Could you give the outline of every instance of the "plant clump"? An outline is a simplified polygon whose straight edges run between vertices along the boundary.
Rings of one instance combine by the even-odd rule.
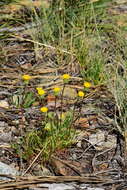
[[[57,149],[61,149],[70,146],[74,143],[75,139],[76,131],[73,124],[74,124],[75,116],[75,107],[79,100],[79,97],[82,101],[85,96],[85,87],[83,91],[78,91],[76,100],[73,106],[68,110],[67,111],[63,110],[64,104],[63,106],[64,92],[66,85],[71,81],[71,77],[69,74],[65,74],[60,77],[61,79],[62,77],[62,87],[56,86],[52,89],[53,94],[55,97],[54,102],[55,100],[54,108],[55,109],[51,111],[46,104],[45,98],[44,96],[46,92],[43,88],[39,87],[36,88],[37,93],[36,96],[42,97],[44,98],[39,99],[40,104],[40,111],[42,115],[42,119],[41,124],[38,131],[36,128],[31,131],[26,133],[26,134],[22,140],[22,143],[19,144],[20,148],[22,147],[23,151],[22,156],[25,159],[27,159],[33,155],[38,153],[38,151],[42,151],[42,157],[43,161],[44,161],[48,160]],[[24,83],[24,94],[26,93],[27,96],[26,88],[29,83],[26,84],[24,80],[23,85]],[[26,76],[22,78],[28,81],[33,77],[25,77],[30,75],[24,75]],[[57,107],[57,101],[61,102],[60,108],[58,110]],[[87,85],[87,88],[91,87]]]

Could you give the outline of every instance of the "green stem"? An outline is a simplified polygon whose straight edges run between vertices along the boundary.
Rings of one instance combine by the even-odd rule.
[[[61,96],[61,107],[60,120],[60,126],[61,124],[62,119],[63,107],[63,97],[66,84],[64,83]]]
[[[55,114],[54,119],[54,123],[56,126],[58,130],[59,123],[59,121],[58,117],[56,104],[57,102],[57,96],[55,96],[55,110],[54,108]]]

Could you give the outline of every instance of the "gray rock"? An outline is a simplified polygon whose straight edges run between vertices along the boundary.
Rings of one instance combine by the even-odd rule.
[[[0,107],[7,109],[9,108],[9,105],[7,101],[5,100],[0,100]]]
[[[16,170],[13,168],[12,168],[8,165],[2,162],[0,162],[0,174],[12,176],[12,177],[15,176],[19,175],[20,173]],[[0,176],[0,180],[9,180],[9,178]]]
[[[37,186],[42,188],[43,187],[48,188],[48,190],[74,190],[75,189],[73,185],[74,184],[69,183],[71,184],[56,183],[51,183],[53,184],[41,184]]]
[[[96,150],[100,150],[103,151],[107,149],[111,149],[116,147],[117,140],[115,136],[113,135],[109,135],[108,133],[107,138],[106,142],[105,140],[105,136],[106,132],[104,131],[98,130],[95,134],[91,134],[89,137],[89,142],[94,146]]]
[[[6,142],[7,143],[11,141],[12,139],[12,132],[8,132],[10,133],[4,133],[0,134],[0,142]]]
[[[33,172],[33,174],[37,176],[52,176],[52,173],[46,168],[38,164],[34,167]]]
[[[91,187],[91,185],[89,184],[85,184],[69,183],[53,183],[51,184],[45,183],[41,184],[38,184],[37,187],[31,188],[28,190],[42,190],[40,189],[49,190],[78,190],[76,189],[85,190],[104,190],[103,186],[102,188],[98,187],[94,186],[96,187]]]
[[[3,122],[5,121],[0,121],[0,127],[2,128],[7,126],[7,123]]]

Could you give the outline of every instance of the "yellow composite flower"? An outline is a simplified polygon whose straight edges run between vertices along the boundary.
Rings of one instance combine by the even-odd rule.
[[[62,77],[63,80],[69,80],[71,78],[69,74],[63,74]]]
[[[42,89],[41,87],[37,87],[36,90],[38,91]]]
[[[61,88],[57,87],[56,87],[53,89],[54,93],[59,93],[61,90]]]
[[[45,90],[44,90],[41,88],[36,88],[38,92],[39,95],[41,96],[45,94]]]
[[[91,87],[91,83],[89,82],[84,82],[84,87],[89,88]]]
[[[41,107],[40,110],[41,112],[46,113],[48,110],[48,108],[46,107]]]
[[[29,81],[32,77],[29,75],[22,75],[22,79],[26,81]]]
[[[78,94],[79,97],[84,97],[84,95],[85,95],[83,91],[79,91]]]

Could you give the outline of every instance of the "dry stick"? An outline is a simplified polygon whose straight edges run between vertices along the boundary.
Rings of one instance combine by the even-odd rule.
[[[54,117],[54,122],[56,126],[57,126],[57,131],[59,128],[59,119],[60,121],[59,116],[57,112],[57,99],[58,99],[56,95],[55,97],[55,108],[54,112],[55,110],[56,123],[55,123],[55,119]]]
[[[70,137],[71,128],[75,120],[74,121],[75,113],[76,104],[78,101],[74,103],[74,105],[72,113],[72,120],[69,126],[69,135]]]
[[[15,180],[16,178],[17,177],[7,174],[1,174],[0,172],[0,177],[3,177],[11,179],[11,180]]]
[[[99,156],[109,151],[113,150],[113,148],[109,148],[111,149],[103,150],[105,151],[101,152],[94,156],[93,161],[92,159],[92,163],[93,171],[97,171],[95,169],[95,159]]]
[[[38,154],[35,158],[30,165],[22,175],[23,176],[27,173],[32,166],[39,157],[44,150],[47,144],[49,144],[49,141],[47,141],[47,143],[43,148]]]
[[[66,84],[64,83],[62,91],[61,100],[61,107],[60,120],[60,126],[61,124],[62,117],[63,109],[63,100],[64,92]]]
[[[123,179],[119,180],[113,180],[110,178],[106,178],[106,180],[103,176],[101,176],[86,175],[82,177],[80,176],[49,176],[41,177],[43,176],[27,177],[18,177],[16,181],[9,181],[9,184],[8,181],[0,182],[0,189],[3,190],[8,190],[26,188],[34,186],[34,188],[37,184],[48,183],[55,183],[76,182],[84,183],[101,184],[110,184],[119,183],[124,181]]]
[[[87,151],[92,147],[94,147],[94,149],[96,145],[102,142],[103,142],[103,140],[96,142],[98,143],[92,144],[91,143],[89,140],[83,138],[83,140],[88,141],[86,142],[90,143],[90,144],[83,152],[78,158],[78,159],[82,158]],[[102,152],[100,153],[99,154],[99,155],[95,155],[95,157],[93,159],[98,156],[104,153],[106,152]],[[109,149],[108,148],[108,150],[109,150]],[[107,150],[106,149],[106,151],[107,151]]]
[[[32,166],[39,157],[43,151],[45,149],[42,149],[35,158],[26,170],[22,175],[23,176],[27,173]]]
[[[48,47],[46,48],[58,50],[62,52],[67,54],[72,55],[72,52],[70,52],[66,50],[54,47],[54,46],[49,45],[38,42],[33,40],[27,39],[24,38],[16,35],[10,35],[13,37],[17,38],[21,40],[27,41],[37,44],[41,46]],[[74,53],[73,55],[75,55]]]

